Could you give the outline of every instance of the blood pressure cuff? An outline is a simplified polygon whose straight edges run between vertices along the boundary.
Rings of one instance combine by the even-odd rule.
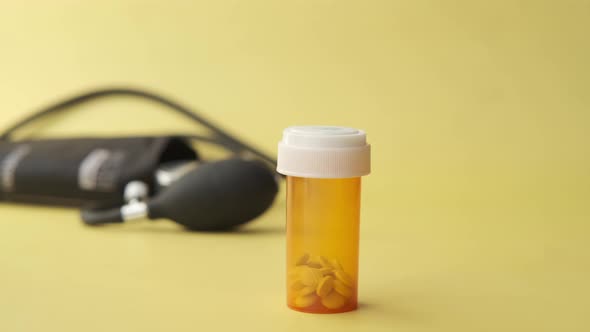
[[[165,136],[161,137],[86,138],[34,140],[14,142],[0,141],[0,201],[41,204],[75,207],[105,207],[120,206],[124,201],[123,197],[125,185],[131,181],[137,180],[145,182],[153,193],[155,186],[155,174],[158,166],[164,163],[183,160],[197,160],[199,155],[183,137]]]

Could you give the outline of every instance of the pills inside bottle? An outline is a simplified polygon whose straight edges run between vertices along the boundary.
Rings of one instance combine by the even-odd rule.
[[[358,301],[358,265],[361,176],[370,173],[370,149],[363,131],[350,128],[317,126],[287,128],[284,132],[283,139],[279,144],[278,171],[287,177],[287,305],[294,310],[312,313],[335,313],[356,310]]]

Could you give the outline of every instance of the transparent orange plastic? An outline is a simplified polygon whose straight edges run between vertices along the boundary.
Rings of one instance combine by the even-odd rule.
[[[287,303],[290,308],[299,311],[311,313],[337,313],[355,310],[357,306],[360,202],[361,177],[338,179],[305,178],[288,176],[287,181]]]

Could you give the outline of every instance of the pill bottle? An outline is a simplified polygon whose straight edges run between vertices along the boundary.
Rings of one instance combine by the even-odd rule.
[[[287,306],[294,310],[311,313],[337,313],[351,311],[357,308],[358,290],[359,229],[360,211],[361,177],[370,173],[370,146],[366,141],[365,131],[351,128],[328,126],[297,126],[284,129],[282,141],[279,141],[277,171],[287,176],[287,229],[286,233],[287,253]]]

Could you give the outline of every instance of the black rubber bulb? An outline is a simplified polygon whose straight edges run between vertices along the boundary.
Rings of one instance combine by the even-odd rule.
[[[203,164],[191,172],[185,175],[164,191],[149,201],[148,206],[148,215],[150,219],[167,218],[181,224],[191,230],[210,231],[227,230],[247,222],[259,216],[270,207],[278,191],[278,187],[274,171],[261,162],[241,159],[229,159],[215,162]]]

